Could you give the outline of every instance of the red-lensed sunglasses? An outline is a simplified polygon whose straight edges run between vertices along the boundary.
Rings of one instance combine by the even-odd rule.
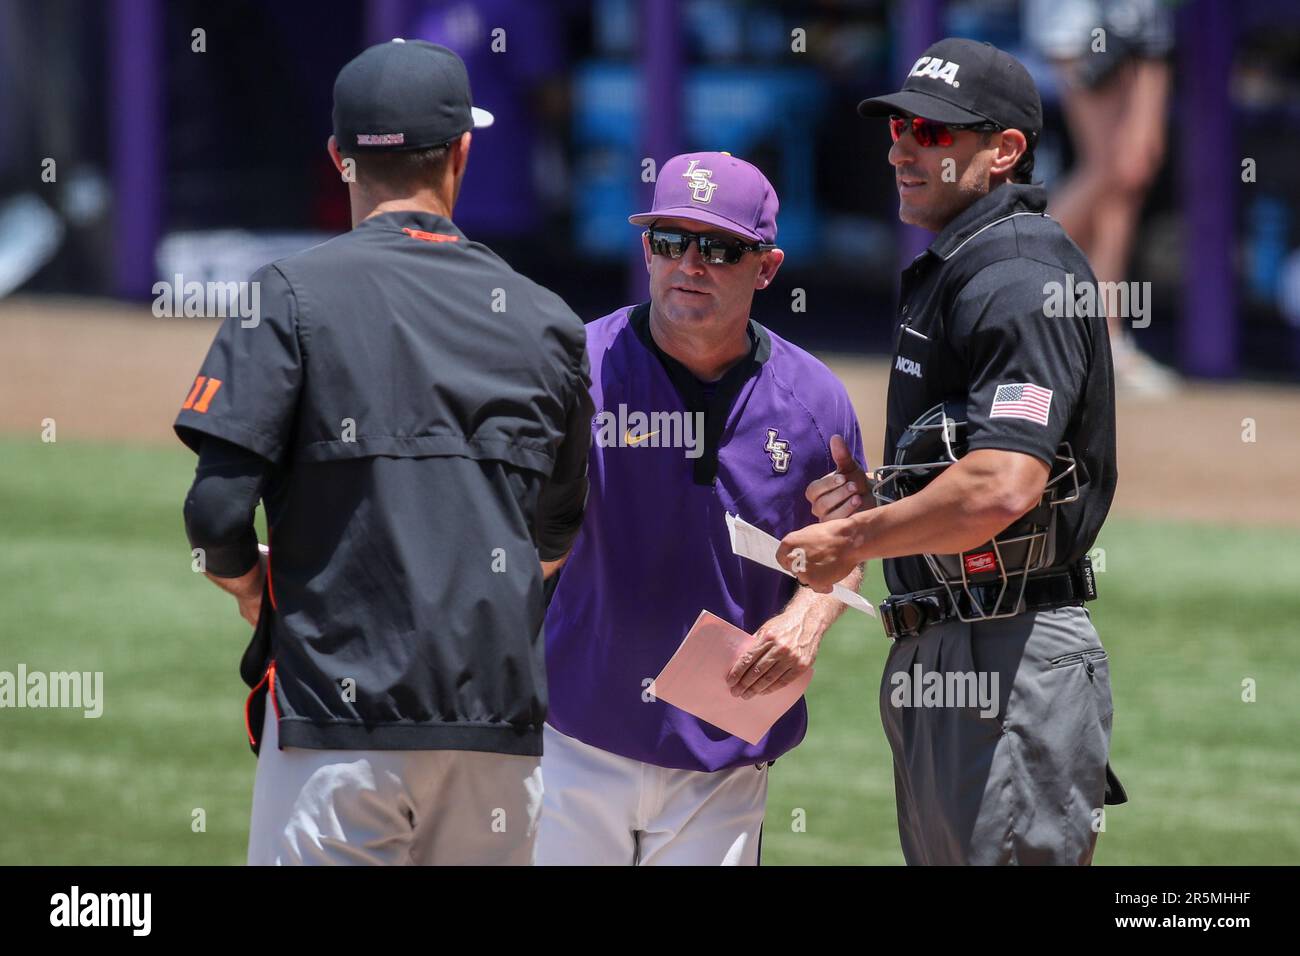
[[[952,130],[998,130],[1002,128],[990,122],[971,124],[946,124],[916,116],[908,117],[895,114],[890,116],[889,123],[892,140],[896,143],[909,128],[917,144],[922,147],[940,146],[947,147],[953,144]]]

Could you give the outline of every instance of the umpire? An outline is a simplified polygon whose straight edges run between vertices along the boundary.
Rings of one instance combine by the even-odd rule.
[[[429,43],[395,41],[367,49],[343,68],[336,79],[330,156],[349,184],[352,231],[259,271],[260,314],[223,324],[176,422],[177,435],[200,456],[184,513],[191,544],[205,555],[207,576],[234,597],[255,631],[240,670],[253,691],[246,709],[250,744],[258,754],[248,855],[249,863],[528,863],[541,802],[540,751],[546,700],[542,637],[543,579],[566,554],[584,513],[591,410],[583,325],[558,297],[516,273],[484,246],[469,240],[449,218],[467,165],[472,127],[490,124],[491,115],[472,106],[465,66],[453,52]],[[259,498],[266,510],[269,557],[261,560],[252,517]]]
[[[1096,595],[1087,556],[1112,501],[1116,480],[1112,367],[1105,318],[1049,318],[1045,302],[1052,289],[1078,289],[1096,280],[1082,253],[1045,213],[1045,190],[1028,182],[1042,113],[1037,88],[1020,62],[988,44],[948,38],[930,47],[912,68],[901,92],[860,103],[862,116],[889,116],[901,219],[938,235],[904,272],[887,407],[884,466],[870,479],[852,463],[811,484],[806,492],[821,523],[785,536],[779,558],[806,583],[825,590],[861,560],[883,558],[890,595],[880,614],[892,644],[881,686],[881,716],[893,753],[899,828],[904,857],[911,864],[1087,864],[1092,859],[1104,802],[1124,802],[1123,792],[1107,766],[1112,713],[1107,657],[1083,603]],[[977,687],[990,690],[987,708],[963,692]],[[868,487],[880,505],[860,509]]]

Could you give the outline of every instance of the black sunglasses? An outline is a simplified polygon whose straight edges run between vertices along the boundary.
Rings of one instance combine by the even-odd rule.
[[[651,251],[655,255],[666,256],[674,260],[681,258],[692,241],[696,242],[702,259],[709,265],[737,264],[746,252],[771,250],[776,247],[772,244],[747,243],[739,239],[712,234],[694,233],[676,229],[661,229],[651,226],[646,233]]]

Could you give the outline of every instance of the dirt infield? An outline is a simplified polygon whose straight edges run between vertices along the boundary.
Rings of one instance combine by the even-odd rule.
[[[154,319],[148,308],[76,299],[17,297],[0,303],[0,433],[39,437],[44,419],[54,419],[59,439],[160,443],[175,442],[170,425],[218,325],[211,319]],[[1118,514],[1300,528],[1296,475],[1300,472],[1300,389],[1272,385],[1195,383],[1169,399],[1121,401],[1118,412],[1120,483],[1114,511]],[[869,457],[879,461],[887,367],[882,359],[828,354],[823,357],[847,385],[863,427]],[[1255,442],[1242,440],[1250,419],[1254,422]]]

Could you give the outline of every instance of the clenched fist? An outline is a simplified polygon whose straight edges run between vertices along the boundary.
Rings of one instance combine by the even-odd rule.
[[[788,534],[782,539],[777,552],[778,563],[795,575],[800,582],[821,593],[829,593],[834,585],[850,573],[863,560],[855,555],[862,544],[858,525],[850,520],[839,519],[825,521]]]

